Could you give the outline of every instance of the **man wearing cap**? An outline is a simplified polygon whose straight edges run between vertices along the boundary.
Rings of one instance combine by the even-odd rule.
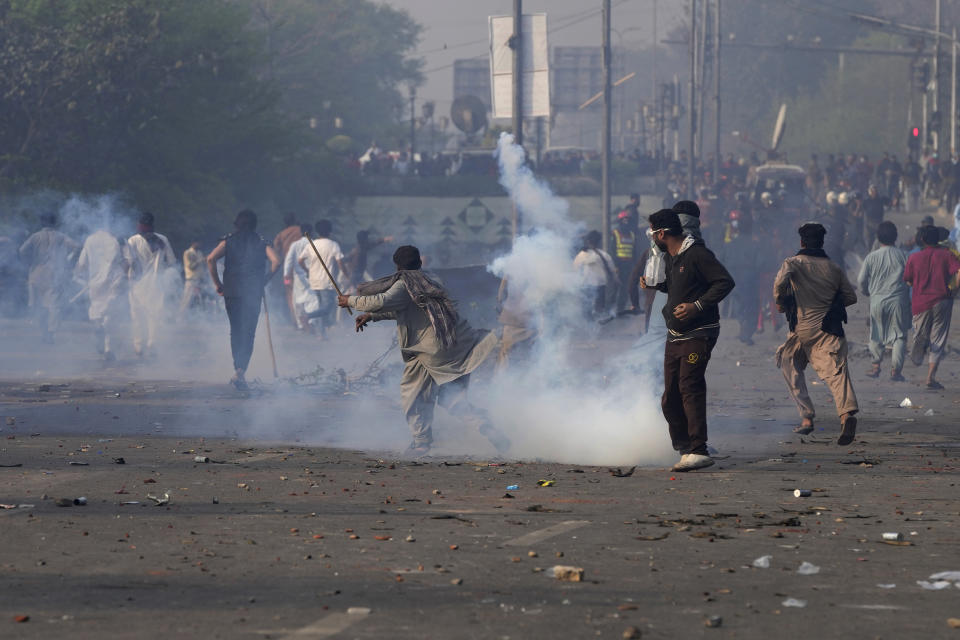
[[[72,259],[81,246],[65,234],[57,230],[58,221],[57,214],[49,213],[41,216],[40,220],[42,228],[27,238],[19,249],[19,257],[29,267],[28,284],[28,303],[42,328],[42,341],[51,345],[54,341],[54,333],[59,327],[66,298],[65,292],[70,279]]]
[[[176,259],[169,241],[165,236],[154,231],[154,214],[145,211],[139,218],[138,233],[127,239],[128,275],[130,282],[129,298],[134,350],[141,357],[152,351],[156,340],[159,324],[162,318],[166,295],[173,292],[169,287],[171,283],[167,270],[176,267]]]
[[[949,249],[939,246],[940,234],[936,226],[923,226],[918,233],[922,248],[908,257],[904,270],[903,280],[912,287],[911,307],[914,334],[910,352],[911,359],[917,367],[922,364],[924,355],[929,351],[926,387],[932,390],[944,389],[942,384],[937,381],[935,376],[946,346],[952,316],[953,294],[956,288],[960,262]]]
[[[705,370],[719,335],[719,304],[735,286],[732,277],[702,241],[684,232],[679,214],[674,210],[662,209],[649,217],[652,238],[659,250],[666,254],[666,280],[655,287],[667,295],[667,302],[662,311],[668,331],[664,355],[664,391],[661,402],[674,449],[681,454],[681,459],[671,470],[683,472],[708,467],[714,464],[707,451],[707,430]],[[641,288],[647,288],[646,278],[640,277]]]
[[[358,295],[338,295],[337,302],[340,307],[351,307],[363,312],[355,321],[357,332],[362,331],[368,323],[384,320],[396,320],[400,350],[405,366],[401,381],[401,403],[413,437],[409,450],[417,456],[429,453],[433,441],[432,426],[435,407],[438,403],[452,415],[485,435],[501,453],[510,447],[510,441],[492,426],[485,412],[468,403],[467,390],[471,373],[481,365],[497,346],[496,333],[474,329],[456,311],[455,303],[437,280],[423,271],[420,253],[416,247],[407,245],[398,248],[392,258],[398,270],[393,275],[358,285]]]
[[[818,223],[807,223],[799,228],[801,248],[797,255],[786,259],[781,266],[775,280],[773,293],[779,310],[787,314],[790,329],[786,341],[776,352],[778,365],[782,371],[791,394],[797,404],[802,421],[793,431],[803,435],[814,432],[815,411],[805,383],[804,371],[808,362],[829,388],[833,396],[842,427],[837,443],[845,446],[854,440],[857,423],[858,404],[849,374],[846,342],[842,325],[847,320],[845,308],[857,302],[856,292],[842,268],[829,257],[823,248],[826,229]]]

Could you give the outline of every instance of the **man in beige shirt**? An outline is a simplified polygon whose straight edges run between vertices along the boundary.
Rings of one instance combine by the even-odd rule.
[[[787,313],[790,329],[786,342],[777,349],[777,362],[783,373],[790,392],[797,404],[803,422],[793,430],[800,435],[814,432],[815,411],[806,386],[804,371],[808,362],[829,388],[834,399],[842,427],[837,443],[845,446],[853,441],[856,432],[858,404],[850,378],[847,357],[847,344],[842,327],[846,319],[845,308],[857,302],[856,292],[842,268],[831,260],[823,250],[825,228],[817,223],[805,223],[799,230],[802,248],[797,255],[786,259],[777,274],[773,291],[779,310]]]
[[[409,245],[399,247],[392,258],[398,270],[394,275],[359,285],[357,289],[360,295],[338,295],[339,307],[351,307],[363,313],[356,318],[356,330],[361,332],[369,322],[392,320],[396,321],[404,371],[401,380],[401,403],[413,437],[409,450],[415,456],[429,453],[433,440],[432,426],[435,406],[439,404],[459,421],[478,430],[503,454],[510,446],[509,439],[493,426],[485,412],[469,403],[467,393],[470,376],[497,347],[497,336],[491,332],[472,328],[467,321],[456,312],[454,301],[435,279],[421,270],[422,262],[418,248]]]

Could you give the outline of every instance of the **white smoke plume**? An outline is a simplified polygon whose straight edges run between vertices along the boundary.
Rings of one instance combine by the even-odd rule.
[[[491,385],[488,408],[495,424],[512,438],[511,457],[597,465],[661,465],[675,458],[660,407],[662,349],[656,349],[656,340],[620,353],[596,367],[584,362],[586,342],[596,337],[596,324],[586,320],[581,312],[582,283],[572,264],[571,250],[583,230],[569,216],[567,202],[553,194],[547,185],[538,181],[524,162],[524,150],[515,144],[510,134],[501,134],[497,151],[502,183],[533,232],[517,239],[510,253],[494,261],[489,268],[495,275],[508,278],[510,296],[519,296],[542,332],[529,359],[497,375]]]

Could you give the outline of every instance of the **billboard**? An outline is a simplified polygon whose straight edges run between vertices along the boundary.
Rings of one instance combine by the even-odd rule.
[[[522,36],[523,58],[522,80],[523,94],[523,117],[550,117],[550,76],[546,13],[522,15]],[[510,46],[514,28],[512,16],[493,16],[489,18],[490,36],[490,59],[492,111],[494,118],[513,118],[513,50]]]

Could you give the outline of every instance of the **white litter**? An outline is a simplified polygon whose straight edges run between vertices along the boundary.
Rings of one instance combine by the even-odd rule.
[[[913,407],[913,404],[909,397],[907,397],[898,405],[902,408],[908,408]]]
[[[930,578],[932,580],[943,580],[960,582],[960,571],[944,571],[931,575]]]
[[[788,598],[782,602],[782,606],[787,607],[805,608],[807,604],[807,601],[799,599],[793,598]]]
[[[926,416],[931,416],[935,415],[935,413],[933,409],[929,409],[923,413]]]
[[[941,590],[949,587],[953,584],[950,581],[942,580],[931,582],[920,580],[922,581],[917,581],[917,584],[926,590]]]
[[[804,561],[798,568],[796,572],[801,575],[814,575],[820,573],[820,567],[806,561]]]
[[[368,615],[371,613],[371,609],[367,607],[362,607],[356,606],[358,607],[350,607],[346,610],[348,615]]]
[[[887,583],[889,584],[878,583],[876,586],[883,589],[892,589],[896,587],[896,583]]]
[[[758,558],[753,561],[752,566],[756,568],[767,569],[770,567],[771,555],[765,555]]]

